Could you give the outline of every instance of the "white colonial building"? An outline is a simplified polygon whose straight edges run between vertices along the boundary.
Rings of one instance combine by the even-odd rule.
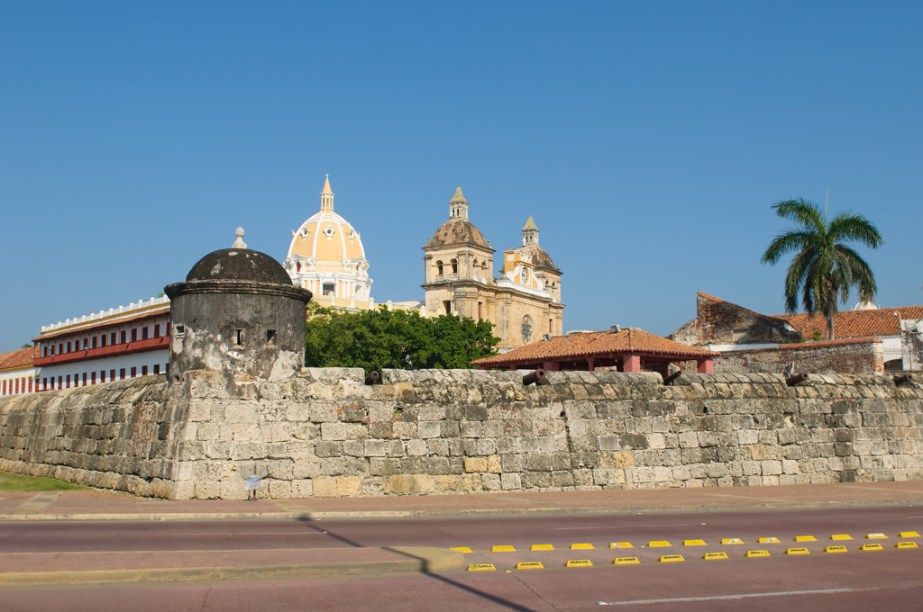
[[[166,374],[169,361],[170,300],[164,296],[106,310],[42,327],[40,335],[35,338],[35,355],[33,363],[37,371],[36,391],[56,390],[102,383],[150,374]]]

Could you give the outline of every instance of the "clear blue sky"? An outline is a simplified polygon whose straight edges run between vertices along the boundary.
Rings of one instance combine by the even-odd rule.
[[[565,329],[601,329],[616,323],[666,334],[693,317],[698,289],[770,315],[783,311],[782,286],[785,266],[760,266],[761,251],[784,226],[769,208],[776,201],[801,196],[822,204],[828,188],[831,214],[849,209],[875,221],[886,240],[881,250],[864,253],[878,276],[880,305],[923,304],[921,228],[923,209],[923,2],[615,2],[250,2],[0,1],[0,7],[0,244],[3,251],[0,350],[16,349],[49,323],[158,294],[209,251],[230,246],[235,226],[244,225],[249,246],[284,259],[292,230],[318,209],[324,173],[330,173],[338,210],[364,237],[376,301],[422,299],[422,244],[448,216],[448,201],[459,184],[470,201],[470,217],[499,252],[517,245],[529,214],[541,229],[541,243],[564,272]]]

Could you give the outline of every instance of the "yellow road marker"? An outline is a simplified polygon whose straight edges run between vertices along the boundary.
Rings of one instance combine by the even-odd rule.
[[[721,543],[724,545],[737,545],[745,543],[741,538],[735,537],[731,537],[729,538],[722,538]]]
[[[565,567],[570,568],[592,567],[593,565],[591,560],[587,559],[582,559],[578,560],[567,560]]]
[[[919,533],[915,531],[904,531],[899,533],[899,537],[904,538],[917,538],[921,537]]]
[[[633,544],[630,542],[612,542],[608,545],[610,549],[629,549],[634,548]]]
[[[467,572],[489,572],[496,571],[495,565],[488,563],[483,563],[481,564],[469,564],[467,568]]]
[[[883,539],[888,539],[888,536],[886,534],[878,532],[879,533],[869,533],[866,535],[866,539],[872,540]]]
[[[665,540],[659,541],[649,541],[648,546],[649,548],[670,547],[673,545],[670,542]]]
[[[551,544],[533,544],[531,547],[531,551],[552,551],[556,548]]]
[[[794,542],[814,542],[818,540],[812,535],[799,535],[794,538]]]
[[[636,565],[641,563],[638,557],[635,557],[619,557],[614,559],[613,562],[614,565]]]
[[[516,550],[515,546],[511,545],[496,545],[491,548],[491,552],[515,552]]]
[[[529,570],[544,569],[543,563],[539,562],[519,562],[516,567],[517,570]]]
[[[471,553],[473,552],[471,548],[466,546],[461,546],[463,547],[454,547],[449,549],[456,552],[465,553]]]
[[[703,559],[708,560],[715,560],[728,559],[728,556],[726,552],[720,551],[722,552],[712,552],[706,553],[703,557]]]
[[[849,541],[854,539],[849,535],[847,534],[833,534],[830,539],[833,541]]]
[[[673,554],[669,555],[662,555],[659,559],[659,563],[674,563],[685,562],[685,558],[680,554]]]
[[[770,557],[771,556],[768,550],[762,549],[756,549],[752,550],[748,550],[746,554],[746,558]]]
[[[571,550],[591,550],[595,548],[592,543],[573,543],[570,547]]]
[[[758,538],[758,543],[764,544],[775,543],[781,543],[781,540],[777,537],[771,536],[766,537],[762,537]]]
[[[706,544],[704,540],[700,539],[690,539],[688,540],[684,540],[684,546],[705,546]]]
[[[865,544],[861,546],[861,551],[880,551],[884,550],[882,545],[879,543],[873,543],[869,544]]]
[[[911,541],[904,541],[896,543],[895,547],[899,549],[913,549],[918,548],[918,543]]]
[[[848,552],[847,547],[840,545],[834,546],[828,546],[824,548],[824,553],[844,553]]]
[[[787,548],[785,555],[809,555],[811,551],[807,548],[799,547],[793,548]]]

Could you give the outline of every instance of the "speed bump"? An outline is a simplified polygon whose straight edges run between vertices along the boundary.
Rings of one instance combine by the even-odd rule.
[[[700,539],[689,539],[684,541],[684,546],[690,547],[693,546],[705,546],[706,544],[704,540]]]
[[[641,563],[638,557],[631,556],[629,557],[618,557],[613,560],[613,565],[637,565]]]
[[[533,544],[531,547],[531,551],[552,551],[556,548],[551,544]]]
[[[786,549],[786,555],[809,555],[811,551],[807,548],[801,547],[795,547]]]
[[[818,540],[812,535],[799,535],[794,538],[794,542],[814,542]]]
[[[535,561],[531,562],[519,562],[516,567],[517,570],[529,570],[544,569],[544,565],[540,562]]]
[[[630,542],[612,542],[608,545],[610,549],[629,549],[634,548],[633,544]]]
[[[649,548],[670,547],[673,545],[669,541],[663,540],[657,541],[649,541],[648,546]]]
[[[824,553],[845,553],[849,551],[845,546],[839,545],[835,545],[833,546],[828,546],[824,548]]]
[[[461,553],[464,553],[469,554],[473,552],[471,548],[467,546],[463,546],[459,547],[454,547],[450,548],[450,550]]]
[[[887,535],[883,533],[878,532],[876,533],[869,533],[866,535],[866,539],[872,540],[883,539],[888,539]]]
[[[567,560],[565,567],[569,568],[573,568],[592,567],[593,565],[591,560],[587,559],[581,559],[577,560]]]
[[[781,541],[778,537],[772,536],[768,536],[766,537],[762,537],[758,538],[758,543],[764,544],[775,543],[781,543]]]
[[[680,554],[673,554],[669,555],[662,555],[659,559],[659,563],[676,563],[685,562],[685,558]]]
[[[921,537],[919,533],[915,531],[904,531],[899,533],[900,538],[919,538]]]
[[[849,541],[854,539],[848,534],[834,534],[829,538],[833,541]]]
[[[490,563],[482,563],[480,564],[469,564],[467,568],[467,572],[488,572],[497,571],[494,565]]]
[[[515,546],[511,545],[496,545],[491,548],[491,552],[515,552],[516,550]]]
[[[899,549],[913,549],[918,548],[918,543],[911,541],[903,541],[896,543],[895,547]]]
[[[727,538],[722,538],[721,543],[724,545],[738,545],[744,543],[742,539],[737,537],[731,537]]]
[[[573,543],[570,547],[571,550],[591,550],[595,548],[592,543]]]
[[[719,552],[710,552],[706,553],[703,557],[704,560],[717,560],[728,559],[728,556],[726,552],[721,551]]]
[[[769,557],[771,556],[768,550],[762,549],[756,549],[752,550],[748,550],[745,557],[750,558]]]
[[[879,543],[872,543],[868,544],[861,545],[861,551],[880,551],[884,550],[883,546]]]

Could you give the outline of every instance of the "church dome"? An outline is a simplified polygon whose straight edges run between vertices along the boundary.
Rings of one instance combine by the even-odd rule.
[[[485,248],[490,248],[483,235],[477,227],[467,219],[456,217],[448,220],[439,227],[426,245],[430,247],[439,247],[456,244],[465,243],[472,243]]]
[[[374,306],[370,293],[372,282],[368,275],[369,266],[359,232],[334,209],[334,194],[327,176],[320,196],[321,204],[320,210],[301,224],[297,230],[292,232],[292,238],[284,264],[284,268],[293,283],[314,293],[316,302],[326,306],[354,309],[366,309]]]
[[[329,178],[327,178],[321,196],[321,210],[308,219],[294,232],[288,253],[288,257],[298,257],[320,261],[337,262],[365,259],[365,252],[359,233],[340,215],[333,210],[333,193],[330,187]]]
[[[559,272],[559,270],[548,253],[537,244],[529,244],[524,247],[531,255],[533,264],[538,268],[544,268]]]
[[[437,229],[424,248],[433,249],[459,244],[473,244],[490,250],[490,245],[476,226],[468,220],[468,210],[469,204],[462,192],[461,188],[457,187],[454,196],[449,202],[450,212],[450,218]]]

